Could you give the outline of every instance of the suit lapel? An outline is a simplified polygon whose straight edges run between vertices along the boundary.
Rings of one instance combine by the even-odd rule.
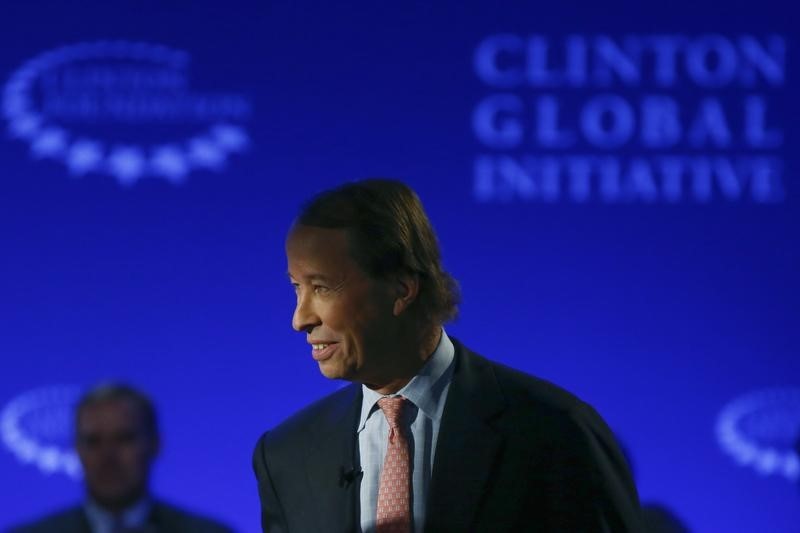
[[[457,524],[459,529],[467,529],[473,521],[486,485],[502,444],[502,437],[491,426],[489,422],[504,410],[504,402],[490,365],[470,352],[454,339],[456,350],[456,365],[447,398],[438,437],[431,483],[426,512],[426,531],[447,530]]]
[[[311,530],[326,531],[354,531],[357,519],[359,482],[352,473],[360,470],[358,460],[356,427],[360,413],[362,395],[360,385],[351,385],[342,391],[341,397],[325,411],[316,426],[306,454],[306,471],[311,492],[308,503],[314,502],[308,509],[308,522],[314,524]]]
[[[78,507],[73,518],[74,529],[71,528],[67,531],[73,531],[81,533],[91,533],[92,531],[85,509],[82,507]]]

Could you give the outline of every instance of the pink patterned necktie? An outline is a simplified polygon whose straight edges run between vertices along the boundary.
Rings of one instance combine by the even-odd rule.
[[[411,516],[410,507],[411,483],[410,478],[411,466],[409,445],[406,433],[406,429],[403,425],[403,412],[407,400],[401,396],[380,398],[377,403],[383,412],[389,425],[388,445],[382,471],[381,472],[377,506],[376,529],[377,533],[409,533],[411,529]]]

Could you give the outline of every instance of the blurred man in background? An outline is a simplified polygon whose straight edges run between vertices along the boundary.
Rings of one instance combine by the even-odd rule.
[[[155,499],[149,489],[151,467],[159,452],[160,442],[155,409],[148,397],[130,386],[119,384],[109,384],[95,387],[80,399],[76,413],[76,448],[83,467],[86,495],[85,503],[48,516],[33,523],[12,529],[10,533],[230,533],[229,528],[215,521],[192,514]]]

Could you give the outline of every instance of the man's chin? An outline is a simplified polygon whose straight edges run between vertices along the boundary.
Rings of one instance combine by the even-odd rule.
[[[326,378],[334,380],[342,380],[353,381],[351,373],[347,372],[339,365],[329,360],[318,362],[320,373]]]
[[[145,496],[146,491],[141,489],[135,489],[116,487],[104,487],[88,491],[90,496],[97,504],[106,509],[114,511],[124,509],[134,504],[140,500]]]
[[[343,379],[342,374],[339,370],[331,365],[327,365],[325,362],[319,362],[319,368],[320,372],[325,378],[332,379]]]

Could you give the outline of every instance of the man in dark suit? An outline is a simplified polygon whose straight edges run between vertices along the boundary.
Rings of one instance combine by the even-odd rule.
[[[158,453],[160,443],[154,406],[146,395],[131,387],[120,384],[109,384],[97,387],[84,395],[78,403],[76,421],[76,448],[83,467],[87,497],[84,504],[55,513],[33,523],[11,529],[10,533],[229,533],[231,529],[217,522],[185,511],[153,498],[148,489],[151,466]]]
[[[442,325],[455,316],[458,299],[457,283],[444,271],[435,234],[415,193],[402,183],[388,180],[364,180],[321,193],[304,206],[289,232],[286,243],[289,275],[298,297],[292,321],[294,329],[305,333],[322,375],[354,383],[309,406],[261,437],[253,455],[262,509],[262,528],[268,532],[523,531],[572,532],[641,531],[638,497],[624,460],[606,425],[592,408],[559,387],[483,358],[446,334]]]

